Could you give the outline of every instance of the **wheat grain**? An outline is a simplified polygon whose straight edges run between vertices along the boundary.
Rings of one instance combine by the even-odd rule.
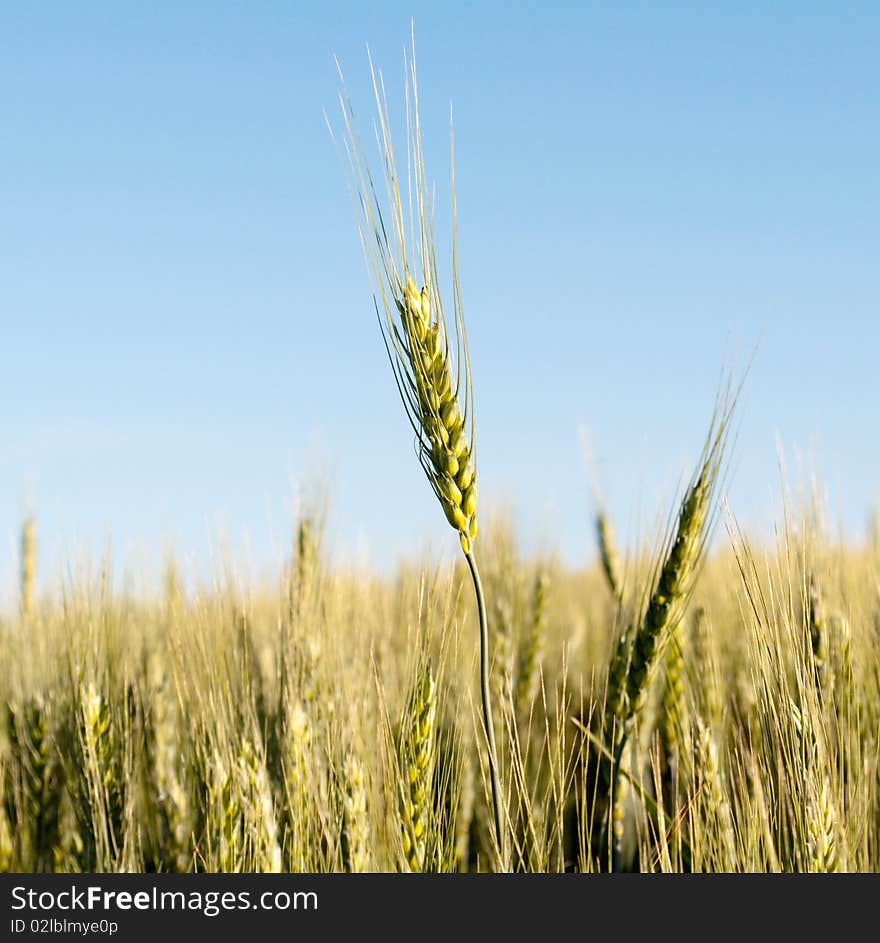
[[[814,790],[807,807],[808,863],[807,870],[814,873],[832,873],[838,870],[838,835],[837,814],[832,800],[829,780],[824,778],[820,789]]]
[[[660,730],[661,744],[666,762],[670,767],[677,768],[680,754],[683,748],[682,739],[687,729],[687,705],[684,681],[685,664],[682,625],[680,621],[673,627],[667,649],[662,701]]]
[[[350,752],[346,756],[344,765],[345,791],[345,854],[348,871],[355,873],[364,873],[370,871],[370,831],[367,806],[366,773],[362,762],[354,753]]]
[[[433,774],[436,750],[436,683],[430,668],[426,665],[420,672],[402,728],[400,747],[400,759],[402,779],[401,815],[403,851],[410,871],[421,872],[431,864],[427,859],[428,843],[433,806]]]
[[[714,830],[718,837],[718,852],[720,859],[717,870],[728,871],[732,870],[737,859],[734,823],[723,774],[721,769],[717,746],[711,730],[702,720],[697,720],[697,733],[698,755],[697,766],[700,776],[702,800],[708,817],[714,824]]]

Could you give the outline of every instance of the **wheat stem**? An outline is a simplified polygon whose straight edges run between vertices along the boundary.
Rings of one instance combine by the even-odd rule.
[[[481,698],[484,724],[486,732],[492,793],[494,821],[502,871],[508,870],[507,843],[503,827],[502,802],[498,768],[497,750],[495,736],[490,693],[488,620],[484,593],[475,557],[472,550],[465,554],[473,581],[478,608],[480,635],[480,662]]]

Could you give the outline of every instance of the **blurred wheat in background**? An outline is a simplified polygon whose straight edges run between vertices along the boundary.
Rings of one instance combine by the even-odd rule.
[[[27,614],[5,616],[2,626],[2,804],[0,808],[0,864],[8,870],[251,871],[466,871],[498,868],[473,629],[476,617],[467,568],[406,567],[391,581],[331,571],[324,563],[319,532],[305,519],[299,522],[290,567],[271,587],[247,589],[228,584],[186,595],[171,578],[163,599],[133,599],[98,576],[40,590]],[[709,555],[655,644],[644,641],[674,548],[674,529],[656,552],[620,556],[625,589],[618,599],[600,563],[585,572],[565,571],[552,556],[524,559],[516,549],[514,521],[502,518],[483,528],[484,568],[493,644],[491,676],[509,866],[513,870],[874,871],[880,867],[880,645],[880,547],[843,548],[817,527],[815,514],[792,510],[775,549],[755,549],[734,533]]]

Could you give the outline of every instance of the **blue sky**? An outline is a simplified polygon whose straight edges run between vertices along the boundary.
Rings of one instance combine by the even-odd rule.
[[[323,117],[338,118],[337,54],[366,133],[372,116],[366,44],[385,75],[393,117],[402,117],[403,53],[414,18],[428,164],[442,204],[448,193],[448,114],[454,104],[461,272],[476,391],[481,506],[514,506],[527,547],[556,546],[572,565],[592,556],[590,509],[578,430],[588,426],[609,504],[623,534],[668,510],[675,487],[698,453],[722,364],[756,354],[742,404],[729,496],[732,509],[747,527],[766,531],[778,501],[777,442],[790,463],[821,474],[849,535],[861,537],[869,507],[880,498],[877,371],[880,303],[880,11],[876,4],[577,4],[9,3],[0,10],[0,450],[0,586],[13,582],[19,520],[31,508],[39,518],[44,576],[75,552],[98,554],[107,542],[133,570],[160,557],[169,542],[189,561],[208,561],[222,531],[234,556],[260,570],[285,554],[297,491],[326,476],[330,495],[329,541],[336,555],[387,568],[403,555],[458,546],[420,473],[379,336],[343,171]]]

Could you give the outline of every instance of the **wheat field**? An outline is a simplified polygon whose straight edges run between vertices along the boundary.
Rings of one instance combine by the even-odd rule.
[[[818,499],[788,499],[771,543],[742,534],[723,499],[743,378],[722,379],[707,428],[688,431],[700,452],[675,503],[657,513],[669,523],[634,546],[617,546],[614,522],[597,496],[592,532],[585,521],[583,546],[595,548],[595,563],[583,572],[565,568],[554,553],[525,553],[514,518],[477,499],[477,422],[455,238],[450,246],[451,286],[439,276],[432,188],[424,164],[414,59],[408,73],[405,159],[398,161],[381,75],[373,72],[381,177],[372,174],[344,87],[339,145],[344,155],[382,335],[423,474],[463,553],[454,566],[414,558],[389,578],[332,566],[324,542],[324,509],[317,500],[292,522],[289,560],[269,581],[247,583],[224,569],[205,585],[188,584],[170,556],[161,593],[135,594],[113,577],[110,561],[52,584],[38,579],[35,521],[22,523],[19,599],[0,616],[0,870],[30,872],[593,872],[795,872],[878,871],[880,860],[880,536],[860,547],[837,540]],[[406,434],[384,453],[408,461]]]
[[[657,650],[632,723],[619,656],[633,662],[632,627],[643,623],[661,560],[653,553],[615,556],[606,523],[603,560],[584,573],[566,572],[553,557],[531,559],[520,556],[511,519],[501,518],[485,528],[482,557],[491,639],[490,675],[503,811],[503,846],[496,837],[479,697],[475,607],[466,568],[407,567],[391,579],[356,577],[327,568],[315,519],[304,516],[295,529],[290,566],[273,585],[243,589],[230,579],[187,595],[170,561],[161,598],[131,598],[98,573],[34,597],[25,527],[20,613],[3,617],[1,865],[17,871],[470,871],[474,870],[875,871],[880,863],[880,656],[880,546],[848,548],[831,541],[811,509],[784,522],[777,547],[752,548],[727,528]],[[622,727],[632,732],[614,762]]]

